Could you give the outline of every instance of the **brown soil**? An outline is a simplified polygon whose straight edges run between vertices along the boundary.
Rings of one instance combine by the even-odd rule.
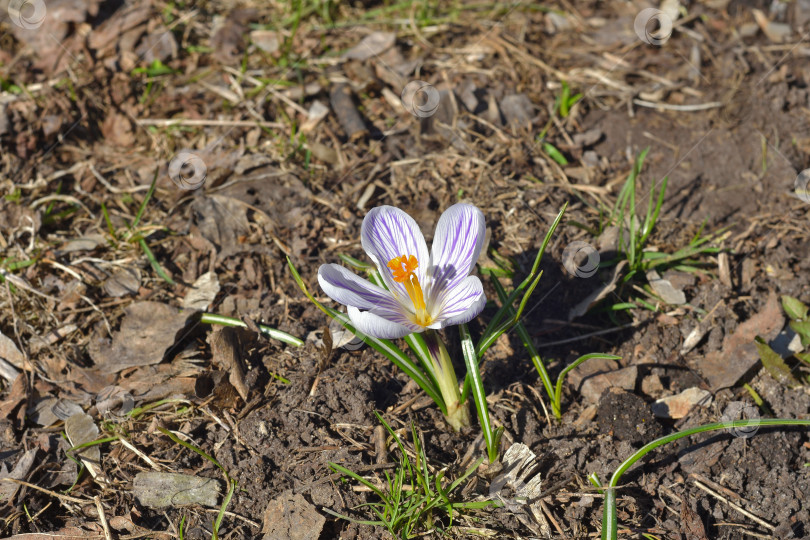
[[[810,62],[804,40],[810,27],[807,2],[726,1],[689,4],[664,46],[646,45],[632,30],[642,2],[563,1],[540,6],[422,3],[398,10],[388,2],[308,2],[299,26],[288,3],[143,4],[66,1],[49,3],[43,25],[26,31],[10,17],[0,20],[0,151],[0,269],[4,278],[0,299],[0,358],[22,353],[21,377],[0,379],[0,474],[31,485],[0,481],[2,491],[0,537],[41,538],[33,533],[104,537],[100,507],[115,538],[178,536],[183,519],[186,538],[210,538],[217,509],[198,505],[150,508],[133,496],[133,477],[152,468],[139,453],[164,470],[222,479],[215,465],[160,433],[163,426],[212,455],[239,484],[219,533],[224,538],[261,538],[271,500],[299,495],[326,520],[317,538],[389,538],[383,529],[337,519],[322,509],[372,520],[360,505],[374,499],[329,469],[331,461],[375,479],[392,470],[395,454],[377,455],[375,410],[404,435],[415,421],[432,465],[455,477],[482,450],[478,425],[452,434],[436,407],[396,367],[367,347],[326,352],[318,346],[329,321],[302,295],[285,266],[288,255],[318,298],[317,268],[344,253],[364,260],[358,233],[367,209],[387,203],[411,213],[429,237],[442,210],[462,198],[482,208],[491,234],[489,259],[503,257],[515,266],[508,288],[525,278],[549,225],[566,202],[569,208],[540,265],[545,273],[525,313],[525,323],[553,375],[584,353],[601,352],[623,357],[602,373],[637,367],[631,387],[586,395],[587,367],[565,386],[562,422],[548,420],[546,394],[518,335],[508,332],[487,354],[482,370],[494,423],[505,428],[504,448],[519,441],[536,453],[543,478],[543,513],[554,538],[591,538],[601,530],[601,498],[585,478],[593,471],[606,481],[620,461],[656,436],[721,419],[730,403],[754,403],[744,383],[765,400],[759,414],[804,419],[810,414],[809,386],[787,389],[756,365],[731,385],[713,387],[705,362],[741,324],[765,310],[770,293],[810,300],[810,204],[793,196],[794,178],[810,165]],[[618,502],[622,538],[810,538],[810,437],[805,429],[762,429],[752,437],[708,433],[658,450],[624,476]],[[672,254],[697,235],[727,230],[715,244],[730,259],[727,281],[716,256],[701,256],[698,275],[680,275],[688,304],[611,312],[603,308],[636,294],[625,284],[585,316],[569,321],[568,311],[609,279],[610,268],[583,280],[563,268],[562,251],[573,241],[602,242],[576,225],[599,229],[600,209],[612,207],[638,153],[650,147],[639,183],[637,215],[644,217],[649,190],[668,176],[666,198],[649,247]],[[93,417],[102,437],[119,434],[129,442],[100,444],[104,486],[69,458],[62,419],[40,424],[37,406],[50,409],[55,397],[75,405]],[[215,345],[214,329],[179,311],[208,271],[217,276],[208,311],[278,328],[307,341],[300,349],[245,331],[233,332],[224,350]],[[486,529],[499,538],[525,538],[534,534],[504,507],[460,517],[456,525]],[[712,391],[713,402],[679,419],[654,418],[650,403],[695,386]],[[421,119],[395,106],[405,83],[424,79],[443,94],[436,114]],[[135,406],[181,398],[133,419],[104,412],[98,393],[111,385],[131,394]],[[172,159],[184,148],[196,153],[205,169],[204,183],[196,190],[181,190],[172,180]],[[395,33],[396,41],[385,50],[340,57],[373,31]],[[562,79],[584,96],[565,118],[552,114]],[[492,472],[482,468],[463,492],[466,500],[488,497]],[[470,329],[478,336],[499,305],[487,283],[488,307]],[[554,115],[546,140],[569,162],[559,166],[535,138]],[[464,371],[455,328],[445,334],[458,374]],[[694,348],[682,354],[685,337],[701,323],[706,333]],[[305,127],[315,100],[331,109],[323,119]],[[130,229],[155,174],[158,184],[135,228]],[[143,237],[171,284],[150,263],[137,238]],[[194,391],[208,376],[217,382],[210,396]],[[142,72],[157,58],[172,74]],[[454,537],[479,537],[450,527]],[[349,98],[335,95],[345,82]]]

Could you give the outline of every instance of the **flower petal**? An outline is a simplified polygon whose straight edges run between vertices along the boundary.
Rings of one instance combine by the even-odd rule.
[[[384,317],[369,311],[361,311],[352,306],[348,306],[347,312],[358,333],[366,334],[366,335],[380,339],[394,339],[404,337],[415,332],[420,332],[425,329],[411,323],[403,314],[398,317]]]
[[[477,261],[483,246],[486,229],[483,212],[473,205],[464,203],[460,203],[452,206],[443,213],[438,222],[433,240],[430,267],[431,282],[429,295],[437,302],[444,290],[454,289],[470,274]]]
[[[407,293],[402,284],[394,281],[390,269],[386,267],[388,262],[396,257],[413,255],[417,258],[419,265],[415,272],[420,282],[424,284],[430,262],[429,253],[421,231],[415,220],[402,210],[389,206],[381,206],[372,209],[363,220],[361,237],[363,248],[377,266],[389,290],[406,305],[410,305]]]
[[[318,279],[320,286],[329,297],[338,302],[348,306],[348,314],[359,331],[373,337],[391,339],[401,337],[424,329],[414,324],[409,318],[405,308],[387,291],[356,275],[347,269],[336,264],[324,264],[319,268]]]
[[[484,293],[483,286],[479,278],[475,276],[468,276],[459,283],[455,288],[443,290],[438,299],[440,308],[432,328],[443,328],[468,322],[477,316],[483,309],[486,303],[486,297]]]
[[[356,275],[347,269],[337,264],[323,264],[318,271],[318,281],[323,291],[336,302],[361,309],[369,310],[380,307],[389,307],[394,308],[399,304],[388,291]]]

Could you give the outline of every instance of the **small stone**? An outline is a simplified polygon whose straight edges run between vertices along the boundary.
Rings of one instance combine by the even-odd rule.
[[[598,402],[604,391],[610,388],[619,388],[630,391],[634,390],[638,374],[637,366],[630,366],[614,371],[597,374],[584,380],[581,387],[580,392],[587,402],[594,403]]]
[[[649,396],[653,396],[657,395],[664,390],[664,387],[659,376],[655,374],[651,374],[643,379],[641,384],[641,388],[643,393]]]
[[[580,427],[585,425],[589,423],[596,417],[597,411],[597,405],[589,405],[582,410],[578,418],[573,422],[574,426]]]
[[[650,285],[655,293],[668,304],[675,305],[680,305],[686,303],[686,298],[684,292],[676,287],[667,279],[660,277],[654,269],[647,272],[647,278]]]
[[[279,48],[280,43],[278,34],[276,32],[267,30],[255,30],[250,33],[250,40],[260,49],[266,53],[271,54],[276,52]]]
[[[326,520],[301,494],[292,495],[289,490],[278,497],[269,502],[264,514],[263,525],[264,540],[271,540],[285,538],[291,540],[316,540],[320,538],[321,532]]]
[[[691,387],[678,394],[659,399],[652,404],[651,408],[654,415],[659,418],[678,419],[682,418],[687,415],[692,408],[696,405],[707,406],[712,403],[712,394],[705,390],[695,387]]]
[[[573,136],[573,140],[575,144],[581,147],[589,147],[597,143],[602,138],[603,134],[602,130],[598,128],[594,128],[582,133],[578,133]]]
[[[584,380],[599,373],[611,372],[616,370],[620,367],[615,360],[608,358],[601,358],[597,357],[584,362],[570,372],[567,377],[567,381],[575,388],[579,388]]]
[[[597,153],[593,150],[589,150],[583,153],[582,163],[588,167],[592,167],[594,168],[599,166],[599,157]]]
[[[502,99],[500,105],[500,109],[506,124],[515,128],[521,128],[531,125],[531,120],[534,115],[534,106],[525,94],[511,94]]]

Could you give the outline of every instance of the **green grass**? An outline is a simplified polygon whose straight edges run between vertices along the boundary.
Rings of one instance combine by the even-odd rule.
[[[461,502],[455,491],[467,480],[484,460],[483,455],[462,474],[452,482],[445,478],[445,469],[432,473],[423,444],[414,424],[411,425],[412,442],[414,450],[412,459],[403,442],[381,415],[375,411],[375,414],[399,449],[399,459],[393,474],[385,471],[385,484],[381,487],[343,466],[330,462],[328,466],[342,475],[344,480],[353,480],[368,488],[379,500],[359,506],[356,510],[366,508],[378,519],[364,520],[355,519],[325,508],[326,513],[357,523],[385,527],[394,537],[406,539],[424,535],[434,531],[445,532],[452,527],[457,515],[466,511],[486,508],[493,505],[492,501]]]
[[[719,253],[722,249],[713,244],[722,238],[727,229],[704,235],[705,222],[687,244],[669,253],[659,251],[650,247],[649,242],[658,224],[661,209],[665,198],[668,181],[667,177],[650,187],[647,208],[642,220],[636,215],[638,181],[649,147],[641,152],[625,182],[612,209],[599,208],[599,222],[595,228],[572,221],[572,225],[599,236],[611,227],[618,229],[617,254],[613,259],[600,262],[600,268],[613,267],[625,261],[626,266],[617,284],[617,294],[620,300],[605,307],[606,311],[613,312],[642,307],[655,311],[658,305],[666,305],[665,301],[656,294],[647,281],[646,273],[654,269],[660,273],[670,269],[692,273],[705,272],[704,268],[712,263],[705,257]]]

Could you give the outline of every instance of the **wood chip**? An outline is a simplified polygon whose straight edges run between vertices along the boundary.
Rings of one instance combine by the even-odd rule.
[[[0,358],[6,361],[18,369],[24,369],[25,357],[19,349],[14,341],[0,332]]]
[[[223,371],[229,373],[229,381],[238,392],[244,401],[248,402],[248,388],[245,382],[245,369],[242,363],[240,354],[239,339],[237,333],[237,329],[229,327],[222,327],[210,333],[207,340],[211,347],[212,359],[212,363]]]
[[[338,83],[333,86],[330,92],[330,102],[331,108],[337,117],[338,121],[349,139],[349,141],[354,142],[367,136],[368,132],[362,117],[355,106],[350,87],[346,84],[342,83]]]

